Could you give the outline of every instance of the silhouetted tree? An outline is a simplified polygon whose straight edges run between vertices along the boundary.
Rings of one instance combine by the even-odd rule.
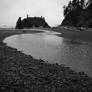
[[[68,13],[68,8],[64,5],[63,9],[64,7],[64,18]]]
[[[73,0],[72,3],[72,7],[75,8],[76,6],[76,4],[77,0]]]
[[[84,8],[85,4],[85,0],[81,0],[80,3],[82,10]]]
[[[76,12],[79,12],[79,10],[83,10],[84,9],[85,1],[86,0],[72,0],[74,1],[69,1],[68,5],[66,6],[64,5],[63,9],[64,7],[64,16],[65,16],[70,12],[74,10],[76,10]]]
[[[22,29],[23,28],[21,18],[20,16],[16,24],[16,29]]]
[[[71,2],[70,0],[67,6],[64,5],[63,9],[64,7],[64,17],[66,18],[68,15],[70,19],[70,17],[72,18],[70,20],[74,23],[76,23],[74,25],[78,24],[77,23],[78,18],[83,10],[84,10],[85,0],[72,0]],[[75,14],[74,15],[74,13],[75,13]]]
[[[91,21],[92,15],[92,0],[73,0],[69,1],[69,2],[67,6],[64,5],[63,9],[64,7],[64,17],[65,17],[61,25],[66,26],[64,25],[73,26],[79,26],[79,25],[83,26],[87,26],[92,27],[92,21],[91,23],[92,19]],[[85,21],[87,23],[82,23]]]

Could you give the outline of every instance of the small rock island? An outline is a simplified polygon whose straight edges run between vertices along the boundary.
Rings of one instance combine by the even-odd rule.
[[[17,21],[16,25],[16,29],[30,28],[37,27],[50,28],[50,27],[47,22],[46,22],[44,17],[40,16],[42,17],[29,17],[27,14],[27,18],[25,18],[22,20],[20,16],[19,19]]]

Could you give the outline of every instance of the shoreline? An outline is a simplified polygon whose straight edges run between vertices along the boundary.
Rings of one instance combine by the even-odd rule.
[[[45,92],[43,91],[50,92],[82,92],[86,91],[87,92],[91,92],[92,90],[92,78],[87,76],[87,75],[82,72],[79,72],[79,73],[72,70],[68,67],[65,67],[63,64],[59,65],[57,63],[55,64],[51,64],[44,61],[40,59],[35,59],[30,55],[26,55],[16,49],[6,46],[6,44],[2,42],[4,38],[12,35],[24,33],[27,32],[25,33],[31,32],[27,31],[24,32],[19,30],[17,31],[15,30],[11,31],[3,30],[1,31],[0,29],[0,92],[29,92],[27,91],[34,92]]]
[[[58,34],[58,36],[63,37],[67,39],[78,41],[83,42],[92,43],[92,29],[87,29],[86,31],[86,29],[83,31],[81,31],[76,28],[68,28],[63,27],[59,28],[55,28],[51,29],[54,30],[54,31],[62,33],[63,34]]]

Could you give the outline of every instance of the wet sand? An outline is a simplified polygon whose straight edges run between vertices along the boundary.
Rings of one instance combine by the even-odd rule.
[[[77,40],[87,42],[92,42],[92,29],[86,29],[83,31],[81,31],[77,29],[70,28],[66,28],[60,27],[62,28],[55,28],[53,29],[54,31],[62,33],[62,34],[57,35],[59,36],[73,40]]]
[[[17,50],[7,46],[2,42],[4,38],[9,36],[12,35],[24,33],[30,33],[34,32],[29,30],[25,31],[21,30],[22,31],[16,30],[0,30],[0,92],[92,92],[92,78],[88,77],[87,75],[82,72],[79,72],[79,73],[72,70],[68,67],[66,67],[62,64],[63,65],[53,64],[49,64],[49,63],[44,61],[40,59],[40,60],[35,59],[30,55],[26,55],[19,51],[17,51]]]

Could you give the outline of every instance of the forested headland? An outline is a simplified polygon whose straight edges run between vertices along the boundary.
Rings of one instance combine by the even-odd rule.
[[[64,5],[63,9],[64,7],[64,19],[61,24],[63,26],[67,26],[82,27],[87,27],[91,28],[92,26],[92,1],[90,0],[71,0],[73,1],[69,1],[68,5]]]

